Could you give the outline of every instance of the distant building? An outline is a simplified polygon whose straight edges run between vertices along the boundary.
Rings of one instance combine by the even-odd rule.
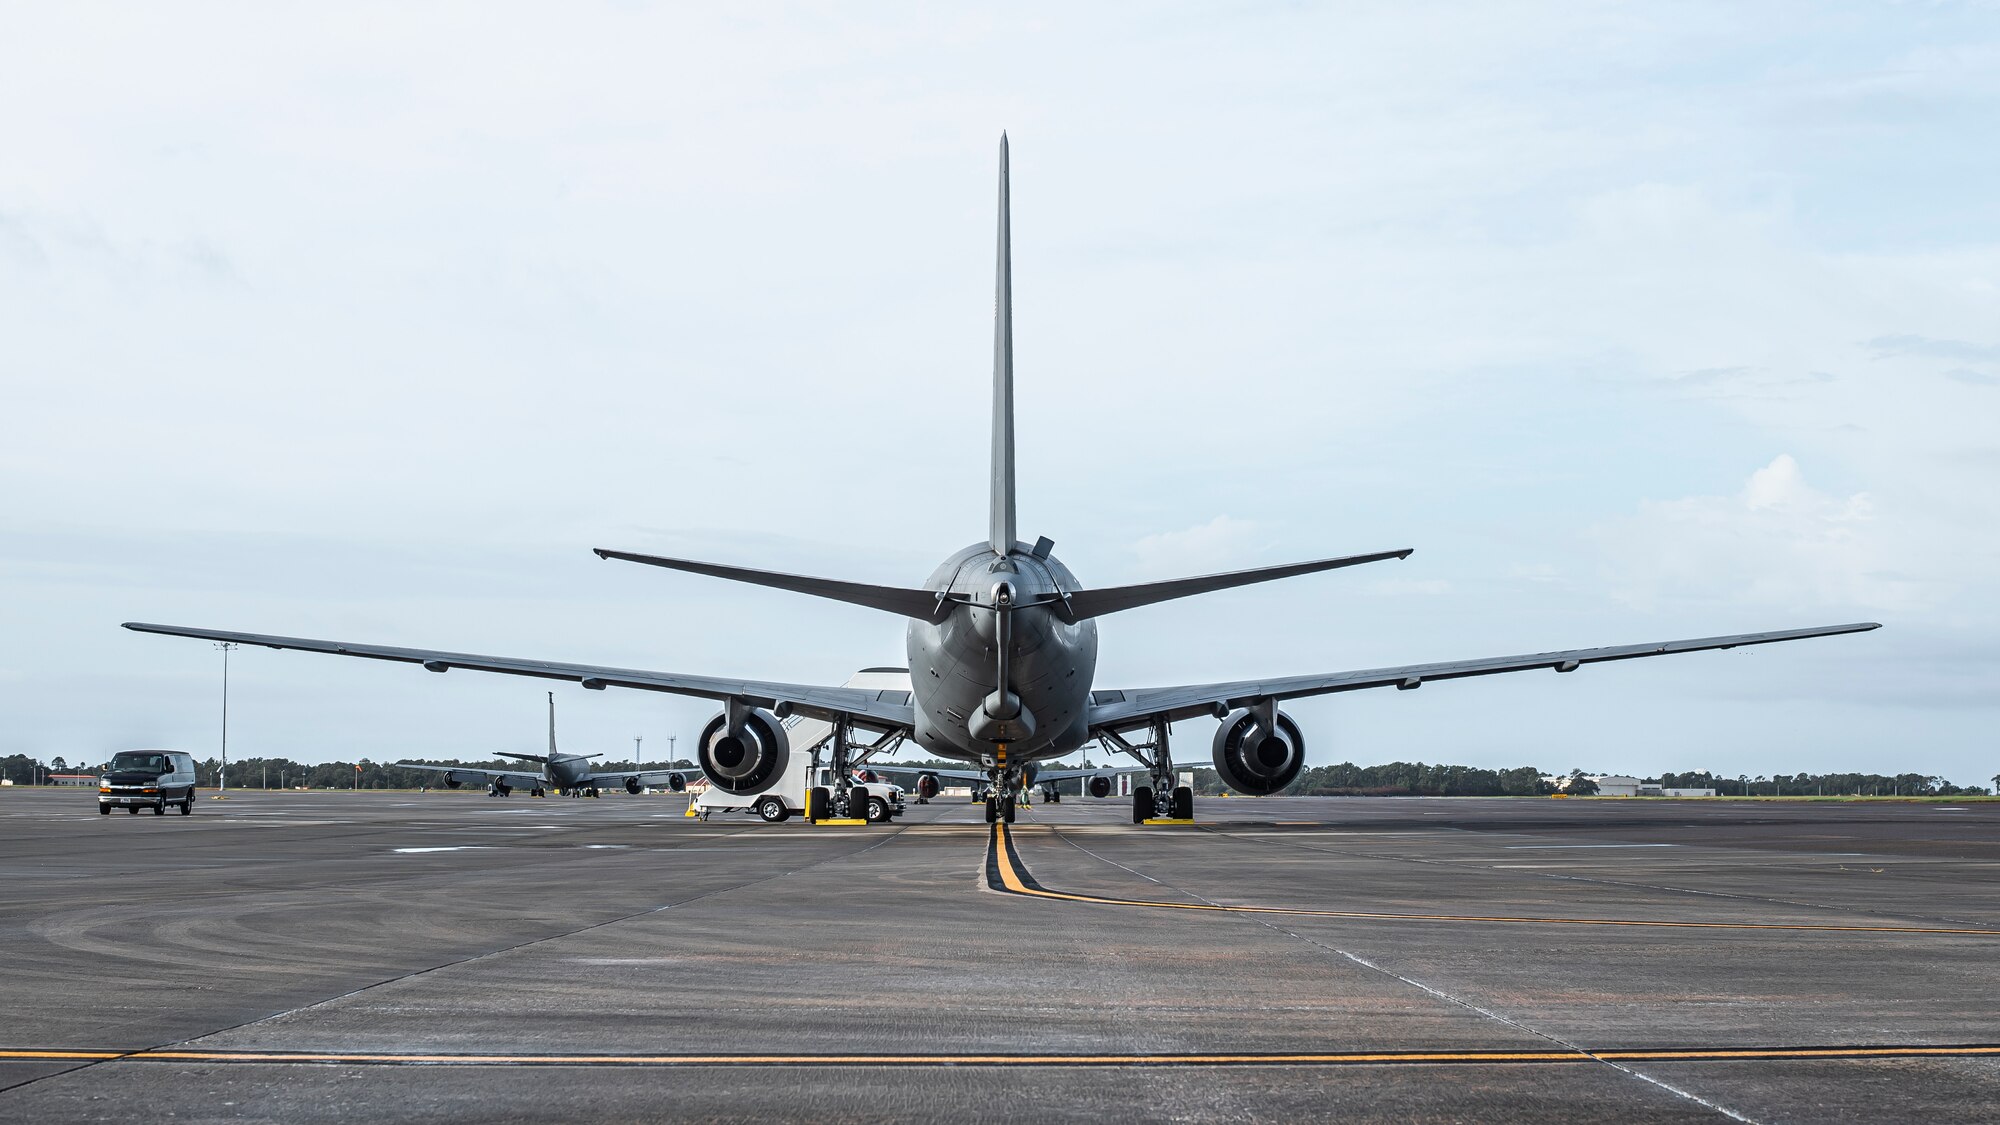
[[[48,774],[50,782],[59,786],[98,787],[99,779],[98,775],[92,774],[71,773]]]
[[[1592,778],[1597,784],[1599,796],[1624,797],[1632,797],[1641,795],[1641,789],[1644,783],[1639,778],[1621,775],[1605,775]]]

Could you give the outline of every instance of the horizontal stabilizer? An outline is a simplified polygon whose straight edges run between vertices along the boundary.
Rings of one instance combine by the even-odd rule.
[[[504,752],[496,752],[496,756],[501,757],[547,764],[551,760],[549,756],[520,753]]]
[[[1389,559],[1404,559],[1412,553],[1411,548],[1142,584],[1072,592],[1067,597],[1067,618],[1076,621],[1194,595]]]
[[[936,592],[873,585],[767,571],[681,559],[601,549],[593,552],[603,559],[618,559],[794,592],[857,605],[931,622],[942,620],[946,606]]]

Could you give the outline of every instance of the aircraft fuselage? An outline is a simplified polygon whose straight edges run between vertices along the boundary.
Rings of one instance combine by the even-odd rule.
[[[970,600],[974,604],[957,604],[940,623],[911,620],[905,634],[915,713],[914,741],[943,757],[991,765],[1002,750],[1008,765],[1058,758],[1088,741],[1087,708],[1098,650],[1094,620],[1066,623],[1047,606],[1030,603],[1080,586],[1064,565],[1052,556],[1037,557],[1022,543],[1003,558],[983,542],[956,553],[934,572],[923,588]],[[1004,629],[993,604],[994,591],[1005,582],[1016,604]],[[1017,698],[1020,712],[996,721],[989,706],[997,691]],[[1006,684],[999,683],[999,639],[1008,632]]]

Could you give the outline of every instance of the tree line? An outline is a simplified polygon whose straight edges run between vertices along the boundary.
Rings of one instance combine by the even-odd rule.
[[[341,789],[409,789],[444,786],[443,775],[431,771],[407,769],[368,760],[307,763],[276,757],[232,760],[226,769],[229,789],[278,789],[282,788]],[[59,755],[46,763],[18,754],[0,759],[0,776],[19,785],[46,784],[49,773],[85,772],[95,773],[103,769],[106,762],[68,763]],[[505,759],[470,761],[447,759],[435,764],[539,773],[539,763]],[[222,762],[213,757],[197,763],[197,784],[214,789],[219,783]],[[592,764],[599,773],[642,768],[631,761],[598,761]],[[684,759],[676,763],[645,763],[647,769],[686,768],[692,765]]]
[[[1527,766],[1503,769],[1399,761],[1367,767],[1345,762],[1305,769],[1284,794],[1318,796],[1536,796],[1556,791],[1537,767]],[[1724,796],[1975,796],[1989,793],[1985,787],[1956,785],[1939,776],[1908,773],[1893,775],[1848,772],[1816,774],[1730,775],[1701,771],[1663,774],[1646,782],[1668,788],[1711,788]],[[229,788],[404,789],[443,785],[442,775],[367,760],[306,763],[276,757],[235,760],[228,765]],[[22,753],[0,757],[0,776],[18,785],[47,784],[49,773],[96,772],[106,763],[69,763],[60,755],[43,762]],[[538,763],[501,759],[466,762],[454,759],[438,762],[443,765],[536,772]],[[693,767],[686,758],[672,763],[597,762],[598,772]],[[1200,766],[1192,770],[1197,794],[1214,795],[1224,791],[1215,770]],[[1565,778],[1564,790],[1581,795],[1596,791],[1583,770],[1574,770]],[[221,762],[211,758],[197,764],[199,785],[216,787]],[[966,768],[966,763],[928,760],[887,763],[902,767]],[[1065,793],[1079,793],[1082,782],[1071,780],[1060,786]],[[2000,789],[2000,774],[1992,779]]]

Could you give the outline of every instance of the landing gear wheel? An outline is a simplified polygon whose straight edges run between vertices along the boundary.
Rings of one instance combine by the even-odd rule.
[[[1186,786],[1179,786],[1172,790],[1170,804],[1172,817],[1176,819],[1192,820],[1193,816],[1193,796],[1191,788]]]
[[[1005,823],[1010,824],[1015,823],[1017,806],[1015,797],[1011,795],[1003,799],[1000,812]]]
[[[781,798],[774,796],[766,796],[758,801],[756,808],[757,815],[767,823],[779,823],[788,819],[791,814]]]
[[[985,801],[985,821],[990,824],[996,823],[998,819],[998,802],[994,799],[989,797]]]
[[[807,791],[805,816],[808,820],[817,821],[831,818],[831,793],[827,787],[813,787]]]
[[[587,790],[587,794],[589,797],[594,799],[600,797],[600,792],[598,788],[593,786]]]
[[[531,790],[530,793],[531,797],[538,798],[544,798],[546,795],[545,789],[537,787]]]
[[[1153,790],[1149,787],[1138,787],[1133,790],[1133,823],[1138,824],[1155,817],[1156,809]]]

